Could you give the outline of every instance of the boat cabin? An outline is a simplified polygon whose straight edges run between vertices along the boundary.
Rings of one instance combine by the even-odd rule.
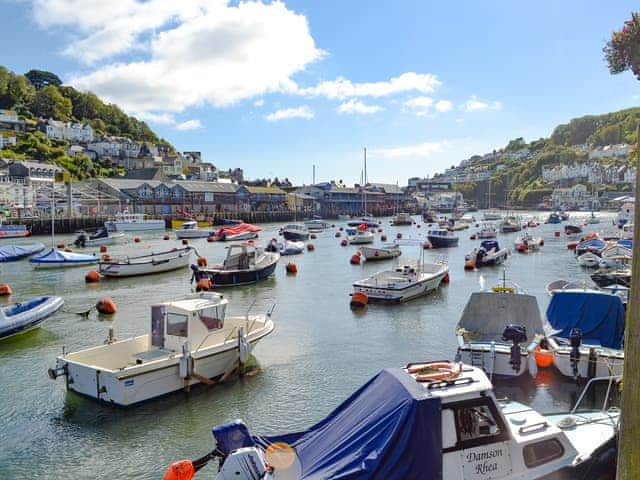
[[[200,345],[211,333],[224,327],[224,320],[226,308],[228,301],[218,294],[209,293],[186,297],[180,300],[151,306],[151,346],[166,350],[181,351],[183,346],[187,342],[193,347]]]
[[[263,248],[254,246],[247,243],[243,243],[238,245],[231,245],[228,249],[226,259],[224,260],[223,267],[224,270],[243,270],[248,269],[253,265],[255,265],[257,260],[263,252]]]
[[[198,229],[198,225],[196,221],[186,221],[182,224],[181,229],[182,230],[194,230]]]

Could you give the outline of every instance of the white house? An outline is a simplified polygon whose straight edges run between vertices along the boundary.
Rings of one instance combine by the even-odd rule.
[[[94,136],[92,127],[87,124],[84,125],[77,123],[57,121],[50,118],[44,125],[44,130],[47,136],[47,137],[59,140],[67,140],[77,142],[87,143],[93,141]]]
[[[552,191],[552,199],[553,207],[557,209],[587,209],[592,208],[597,199],[590,193],[588,191],[586,185],[578,184],[570,188],[557,188]]]

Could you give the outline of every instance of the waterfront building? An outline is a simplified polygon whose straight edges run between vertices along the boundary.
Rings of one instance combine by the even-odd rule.
[[[569,209],[573,210],[578,209],[595,209],[599,208],[597,196],[590,193],[585,185],[579,184],[569,188],[557,188],[552,191],[552,204],[554,209]]]

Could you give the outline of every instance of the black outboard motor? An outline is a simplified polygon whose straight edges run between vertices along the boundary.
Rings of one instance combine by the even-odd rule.
[[[504,329],[502,336],[503,341],[511,341],[513,344],[510,350],[510,363],[514,371],[519,372],[521,365],[521,351],[520,344],[527,341],[526,329],[524,326],[511,324]]]
[[[572,328],[569,334],[569,340],[571,348],[570,357],[570,361],[573,371],[574,379],[577,379],[578,375],[578,365],[580,358],[580,348],[583,336],[583,331],[579,328]]]
[[[85,243],[87,239],[87,234],[83,232],[84,233],[79,233],[75,241],[74,240],[74,245],[77,247],[81,247],[81,248],[85,247]]]

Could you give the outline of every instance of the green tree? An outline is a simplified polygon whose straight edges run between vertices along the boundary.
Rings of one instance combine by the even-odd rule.
[[[25,77],[28,78],[32,85],[38,90],[49,85],[60,86],[62,83],[59,77],[53,73],[46,71],[33,69],[25,74]]]
[[[27,110],[35,91],[33,87],[30,83],[27,78],[21,75],[10,75],[7,82],[6,92],[2,100],[1,108],[12,108],[17,110],[22,113]]]
[[[623,27],[620,31],[614,31],[610,39],[603,49],[609,69],[612,74],[617,74],[629,70],[640,80],[640,14],[636,13],[632,13],[632,18],[626,21]]]
[[[44,87],[37,91],[31,105],[31,110],[34,115],[45,118],[51,118],[59,120],[70,120],[72,113],[72,102],[61,94],[57,87],[51,85]]]

